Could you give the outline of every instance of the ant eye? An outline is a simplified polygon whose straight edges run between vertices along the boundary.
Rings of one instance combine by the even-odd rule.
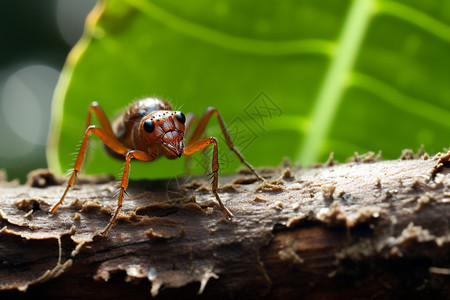
[[[147,133],[152,133],[154,131],[155,127],[154,122],[150,119],[149,119],[145,121],[143,125],[144,129]]]
[[[184,124],[186,120],[185,115],[181,112],[177,112],[176,115],[177,118],[180,123]]]

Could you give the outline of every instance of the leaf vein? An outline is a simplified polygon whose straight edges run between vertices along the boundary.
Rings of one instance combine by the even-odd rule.
[[[450,118],[450,111],[447,111],[443,108],[427,103],[426,101],[411,97],[404,94],[400,91],[389,85],[377,79],[365,74],[354,72],[351,77],[350,85],[356,86],[366,90],[378,96],[387,103],[402,110],[418,116],[448,128],[450,124],[448,121]]]
[[[342,99],[342,96],[346,87],[345,83],[346,77],[350,74],[366,32],[369,23],[373,14],[374,0],[354,0],[351,5],[338,42],[338,48],[336,53],[332,59],[328,70],[325,75],[324,81],[320,89],[312,111],[308,125],[306,129],[305,138],[299,150],[297,160],[302,164],[306,165],[317,160],[324,150],[325,142]]]
[[[379,1],[377,7],[379,13],[383,13],[388,15],[392,15],[419,27],[440,38],[446,41],[446,42],[450,42],[450,26],[449,26],[433,17],[415,9],[404,4],[397,3],[390,1]]]
[[[335,48],[335,43],[330,41],[318,39],[305,39],[281,41],[275,41],[252,39],[232,35],[185,20],[159,7],[150,1],[136,0],[127,0],[128,3],[143,12],[148,16],[174,30],[187,35],[231,50],[257,54],[270,55],[282,55],[303,54],[307,53],[320,54],[331,56]]]

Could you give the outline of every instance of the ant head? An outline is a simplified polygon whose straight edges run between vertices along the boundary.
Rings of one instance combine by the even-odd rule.
[[[163,146],[159,148],[165,156],[169,158],[173,158],[180,157],[184,150],[184,137],[186,117],[181,111],[157,111],[149,113],[146,117],[144,117],[141,123],[141,133],[147,145],[152,145],[160,143]]]

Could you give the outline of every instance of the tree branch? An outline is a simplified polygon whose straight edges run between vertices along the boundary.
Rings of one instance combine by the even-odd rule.
[[[58,201],[64,189],[60,178],[41,170],[30,175],[29,184],[25,186],[5,182],[1,183],[0,232],[0,287],[3,295],[20,297],[31,296],[117,298],[121,296],[147,298],[150,294],[164,299],[176,296],[186,298],[260,298],[339,297],[352,298],[374,296],[383,298],[414,295],[450,297],[450,152],[429,158],[425,153],[421,158],[380,161],[371,156],[355,157],[354,162],[337,165],[331,160],[322,166],[301,169],[290,167],[260,170],[269,183],[262,184],[250,173],[222,176],[219,193],[222,200],[236,217],[234,221],[226,221],[204,176],[186,177],[168,180],[130,182],[123,208],[116,223],[105,238],[97,236],[107,224],[118,202],[113,196],[117,187],[115,182],[105,177],[83,178],[69,194],[55,215],[48,215],[49,208]]]

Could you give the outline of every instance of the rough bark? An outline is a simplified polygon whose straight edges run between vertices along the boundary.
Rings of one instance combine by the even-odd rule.
[[[116,298],[121,297],[148,298],[152,295],[158,298],[285,298],[391,298],[403,296],[432,296],[440,298],[450,298],[450,153],[429,156],[412,157],[409,152],[396,161],[380,161],[372,156],[355,157],[354,162],[336,165],[331,159],[324,165],[308,168],[283,167],[261,171],[268,181],[262,185],[251,173],[221,176],[220,197],[237,218],[227,222],[210,191],[210,183],[202,176],[156,181],[130,181],[127,198],[117,222],[106,237],[97,236],[107,223],[117,204],[114,194],[118,184],[108,178],[81,178],[54,216],[48,214],[49,208],[58,201],[64,189],[63,180],[45,171],[38,171],[30,175],[29,184],[25,186],[3,181],[0,188],[0,295],[27,299],[35,295],[54,297]]]

